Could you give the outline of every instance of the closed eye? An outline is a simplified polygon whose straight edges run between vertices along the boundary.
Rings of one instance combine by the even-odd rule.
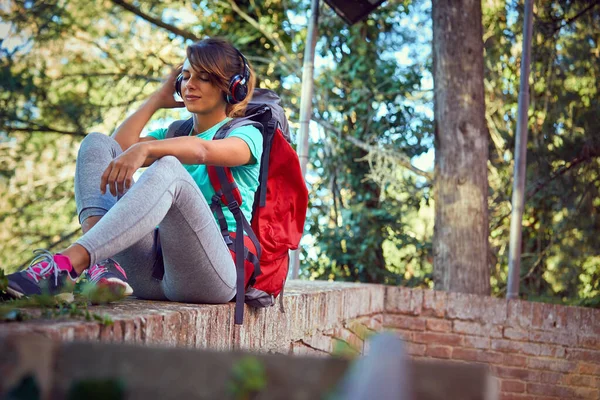
[[[197,79],[203,82],[209,82],[209,81],[208,77],[202,77],[198,76]],[[184,75],[183,74],[182,79],[186,81],[190,79],[192,77],[188,75]]]

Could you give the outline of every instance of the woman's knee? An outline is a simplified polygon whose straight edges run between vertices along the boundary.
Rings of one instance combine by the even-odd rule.
[[[91,132],[85,136],[82,142],[82,146],[85,145],[95,145],[99,143],[106,144],[113,142],[115,142],[113,138],[109,136],[99,132]]]
[[[182,176],[186,177],[189,175],[179,160],[176,157],[168,155],[170,156],[165,156],[155,161],[144,173],[151,175],[158,174],[165,177],[165,179],[169,177],[177,178]]]
[[[95,152],[102,149],[106,149],[111,151],[120,150],[120,145],[111,137],[107,135],[97,132],[92,132],[87,134],[81,143],[81,146],[79,150],[79,155],[83,154],[89,151]]]
[[[170,155],[168,155],[156,160],[152,165],[157,167],[155,168],[167,168],[169,169],[182,167],[182,165],[180,161],[175,157]]]

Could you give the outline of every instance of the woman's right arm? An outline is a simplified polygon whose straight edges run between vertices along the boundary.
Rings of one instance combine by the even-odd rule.
[[[173,98],[175,81],[181,70],[181,67],[173,69],[159,90],[154,93],[143,103],[141,107],[124,121],[115,131],[112,136],[119,144],[124,151],[140,141],[150,140],[150,138],[139,138],[144,127],[156,111],[162,108],[175,108],[184,106],[183,102],[178,102]]]

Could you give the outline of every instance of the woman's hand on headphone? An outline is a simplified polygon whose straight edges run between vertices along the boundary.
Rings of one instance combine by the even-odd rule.
[[[180,101],[176,101],[174,98],[175,88],[175,82],[177,78],[181,72],[182,67],[181,65],[176,67],[169,73],[164,80],[162,85],[152,96],[152,100],[154,101],[157,108],[177,108],[184,107],[184,103]]]

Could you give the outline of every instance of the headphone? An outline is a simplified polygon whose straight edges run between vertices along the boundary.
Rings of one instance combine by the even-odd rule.
[[[225,99],[227,103],[233,105],[243,101],[247,97],[248,91],[248,84],[250,77],[250,69],[244,55],[237,49],[235,49],[242,61],[243,65],[243,69],[242,74],[236,74],[230,79],[227,92],[225,95]],[[177,78],[175,84],[175,91],[181,98],[181,88],[183,77],[182,72]]]

